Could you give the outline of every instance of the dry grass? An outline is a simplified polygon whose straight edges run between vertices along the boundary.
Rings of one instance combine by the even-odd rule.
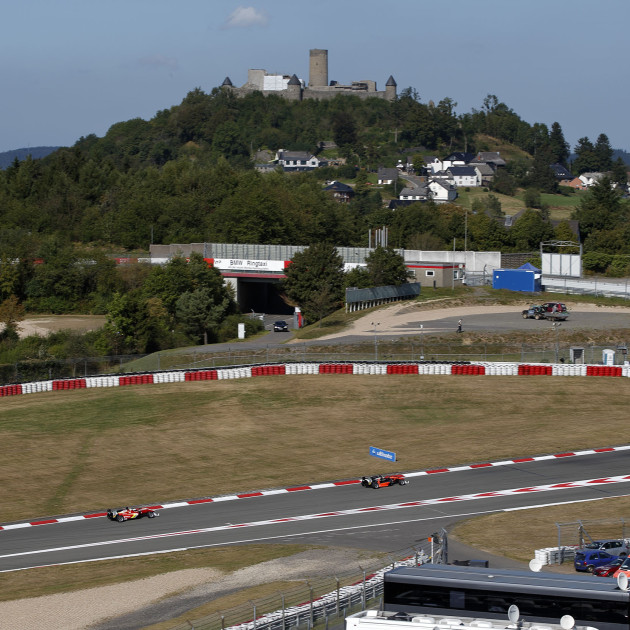
[[[558,530],[555,523],[565,523],[598,519],[617,519],[615,523],[599,523],[590,530],[591,535],[601,538],[617,538],[621,536],[620,517],[630,512],[630,497],[620,497],[599,501],[578,503],[504,513],[497,513],[468,520],[457,525],[450,533],[467,544],[490,553],[502,555],[525,563],[532,559],[534,549],[558,546]],[[578,544],[577,525],[573,537],[569,537],[568,530],[563,530],[563,544]],[[574,573],[572,563],[563,567],[568,572]]]
[[[218,381],[48,393],[3,399],[0,437],[7,452],[20,453],[18,468],[13,457],[0,460],[2,521],[55,514],[97,510],[120,504],[146,503],[217,494],[208,472],[221,468],[233,482],[219,491],[233,492],[356,477],[377,467],[383,473],[393,465],[375,462],[367,453],[374,439],[374,427],[388,425],[378,445],[398,453],[397,469],[412,470],[547,452],[556,449],[573,449],[607,445],[608,439],[593,445],[593,417],[606,417],[605,434],[623,442],[627,424],[626,398],[630,385],[626,379],[470,378],[448,378],[437,376],[305,376]],[[571,408],[571,433],[557,418],[564,418]]]
[[[83,589],[87,587],[92,588],[127,581],[133,581],[160,574],[188,569],[209,568],[227,573],[261,562],[285,557],[314,548],[306,545],[279,545],[249,545],[229,546],[221,548],[194,550],[155,555],[62,566],[53,566],[0,574],[0,601],[47,595]],[[235,604],[223,604],[226,608]]]

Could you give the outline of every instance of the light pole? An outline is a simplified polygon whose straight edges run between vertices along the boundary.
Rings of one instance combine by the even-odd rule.
[[[421,360],[424,360],[424,343],[423,328],[423,324],[421,324],[420,327],[421,348],[421,357],[420,355]]]
[[[371,322],[372,326],[373,326],[374,342],[374,360],[377,361],[378,359],[378,347],[377,330],[377,326],[381,325],[380,324],[379,322]]]

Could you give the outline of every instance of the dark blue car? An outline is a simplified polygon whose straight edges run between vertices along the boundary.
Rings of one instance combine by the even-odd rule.
[[[596,550],[582,549],[576,552],[574,560],[574,566],[577,572],[578,571],[593,573],[596,568],[610,563],[618,558],[618,555],[613,555],[601,550]]]

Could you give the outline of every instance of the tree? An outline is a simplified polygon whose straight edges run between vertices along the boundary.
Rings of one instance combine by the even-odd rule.
[[[572,170],[579,175],[585,172],[593,172],[598,171],[599,165],[599,159],[595,151],[595,147],[589,139],[588,137],[583,137],[578,140],[578,144],[575,146],[574,151],[577,156],[573,162],[572,166]]]
[[[614,163],[611,170],[611,177],[612,181],[618,184],[626,184],[628,180],[627,179],[627,175],[628,167],[620,156]]]
[[[554,122],[551,127],[551,130],[549,136],[549,141],[551,153],[552,163],[557,163],[566,166],[568,158],[570,154],[570,148],[564,137],[562,129],[558,122]]]
[[[613,149],[611,148],[609,140],[606,134],[600,134],[597,139],[596,143],[594,147],[594,151],[597,161],[597,171],[604,172],[610,171],[613,166]]]
[[[333,138],[336,144],[342,148],[354,147],[357,142],[357,131],[355,122],[352,116],[348,111],[341,110],[334,113],[332,122],[333,132]]]
[[[536,151],[532,168],[527,179],[528,184],[542,192],[555,193],[558,188],[557,180],[551,166],[553,159],[552,153],[548,147],[543,147]]]
[[[510,236],[514,243],[516,249],[522,251],[528,251],[538,249],[541,241],[547,240],[553,237],[553,230],[549,222],[544,220],[540,213],[532,209],[527,209],[521,217],[515,222],[510,231]]]
[[[611,230],[618,227],[628,219],[627,205],[621,203],[620,194],[612,188],[610,178],[604,177],[590,188],[587,194],[582,197],[580,205],[572,214],[572,218],[579,221],[580,231],[583,237],[589,236],[594,230]]]
[[[338,253],[334,245],[327,243],[317,243],[295,254],[286,272],[286,277],[282,285],[289,298],[300,306],[307,321],[312,322],[327,315],[335,309],[342,301],[344,281],[343,258]],[[316,305],[317,299],[313,297],[322,292],[326,292],[330,297],[326,308]]]
[[[181,295],[176,304],[176,315],[177,321],[186,333],[198,339],[203,338],[203,343],[208,344],[208,333],[216,329],[229,311],[229,300],[227,296],[218,302],[216,297],[206,286]]]
[[[15,338],[19,329],[18,323],[24,319],[24,307],[15,295],[12,295],[0,303],[0,323],[4,325],[4,329],[0,333],[0,338]]]
[[[393,285],[398,286],[408,281],[408,271],[404,263],[404,258],[390,247],[377,246],[366,258],[366,263],[371,282],[371,286],[388,286]]]

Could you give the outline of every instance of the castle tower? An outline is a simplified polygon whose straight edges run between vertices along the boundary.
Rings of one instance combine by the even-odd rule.
[[[385,89],[386,97],[385,95],[386,100],[391,101],[396,100],[397,92],[397,84],[393,77],[391,74],[386,84],[386,91]]]
[[[328,85],[328,51],[321,49],[310,49],[309,81],[308,86],[312,88],[320,87],[324,87]]]

